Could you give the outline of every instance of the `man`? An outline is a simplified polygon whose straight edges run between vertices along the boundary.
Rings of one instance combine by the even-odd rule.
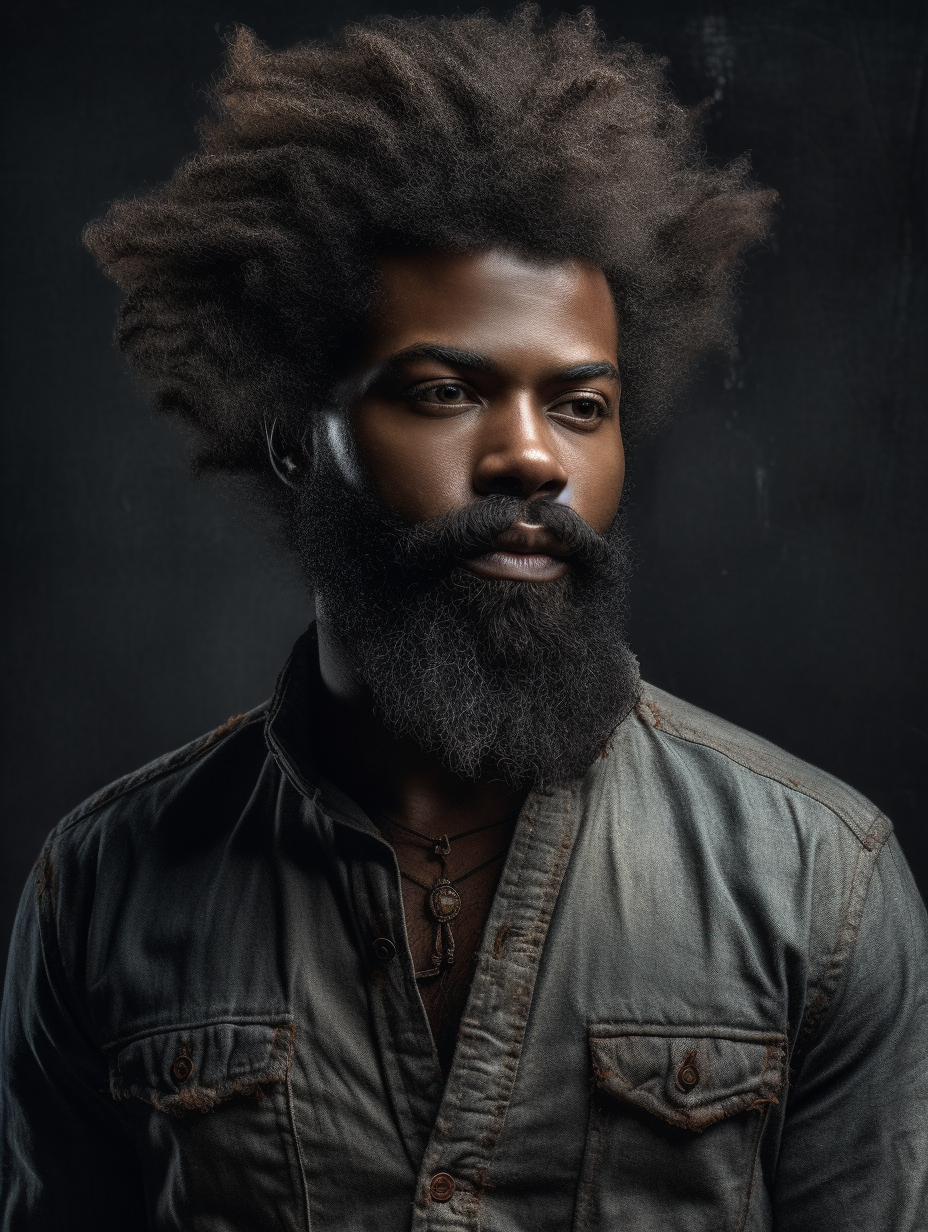
[[[635,47],[605,45],[588,15],[543,29],[530,9],[502,25],[486,17],[368,22],[335,41],[274,53],[238,31],[201,152],[153,195],[116,205],[87,240],[126,293],[118,342],[199,441],[198,465],[240,473],[273,505],[310,579],[317,617],[285,668],[272,702],[106,789],[63,821],[48,840],[20,910],[3,1011],[5,1228],[301,1229],[860,1229],[905,1232],[926,1227],[928,1047],[925,915],[886,819],[851,789],[756,738],[641,683],[620,629],[627,556],[620,512],[625,442],[656,422],[700,353],[725,339],[737,256],[763,229],[771,198],[749,182],[744,164],[715,170],[701,156],[694,119],[671,99],[657,62]]]

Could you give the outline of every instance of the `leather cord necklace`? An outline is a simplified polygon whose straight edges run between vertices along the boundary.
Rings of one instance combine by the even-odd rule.
[[[426,892],[426,910],[435,923],[435,928],[431,966],[414,973],[417,980],[439,976],[445,968],[454,965],[455,945],[451,924],[461,911],[462,899],[456,887],[503,857],[508,849],[508,845],[493,856],[453,880],[446,877],[446,859],[451,851],[451,839],[446,835],[432,837],[378,813],[378,817],[389,826],[395,827],[422,839],[433,847],[433,853],[441,862],[441,875],[430,886],[404,870],[400,870],[403,877]],[[521,809],[501,819],[454,836],[454,841],[506,824],[517,818]]]
[[[414,973],[417,980],[440,975],[444,967],[453,965],[455,956],[455,944],[451,924],[461,910],[461,898],[455,887],[503,857],[508,849],[504,849],[453,881],[440,876],[431,888],[412,875],[402,870],[401,875],[427,892],[426,907],[435,921],[435,929],[431,967]]]

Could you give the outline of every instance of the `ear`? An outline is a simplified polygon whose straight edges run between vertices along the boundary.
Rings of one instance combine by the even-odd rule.
[[[296,487],[304,468],[305,454],[302,440],[297,448],[284,448],[281,443],[276,417],[268,426],[266,419],[264,425],[269,458],[272,468],[280,481],[289,487]]]

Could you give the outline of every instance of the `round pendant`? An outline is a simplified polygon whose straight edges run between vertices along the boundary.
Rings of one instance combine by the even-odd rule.
[[[449,922],[457,916],[461,907],[461,898],[449,881],[443,879],[438,881],[430,893],[428,902],[430,910],[435,919],[442,922]]]

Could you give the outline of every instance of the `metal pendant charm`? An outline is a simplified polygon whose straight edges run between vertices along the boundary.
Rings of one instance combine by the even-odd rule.
[[[426,979],[441,975],[446,968],[452,966],[455,960],[455,940],[450,923],[460,914],[462,901],[455,885],[479,873],[504,856],[508,848],[504,848],[493,856],[452,881],[442,876],[430,887],[406,870],[400,869],[401,875],[426,892],[426,909],[435,922],[431,967],[415,972],[415,979]],[[434,845],[434,854],[440,859],[444,875],[445,869],[445,856],[450,853],[450,841],[447,835],[442,835],[439,840],[411,831]],[[477,830],[492,828],[486,825]]]
[[[459,914],[461,907],[461,897],[448,878],[439,878],[429,893],[427,903],[430,912],[436,923],[432,959],[432,967],[428,974],[439,974],[443,968],[454,964],[455,946],[451,923]]]
[[[457,891],[449,880],[445,878],[439,878],[436,882],[429,895],[428,903],[430,911],[435,920],[441,923],[448,923],[457,917],[461,908],[461,900]]]

